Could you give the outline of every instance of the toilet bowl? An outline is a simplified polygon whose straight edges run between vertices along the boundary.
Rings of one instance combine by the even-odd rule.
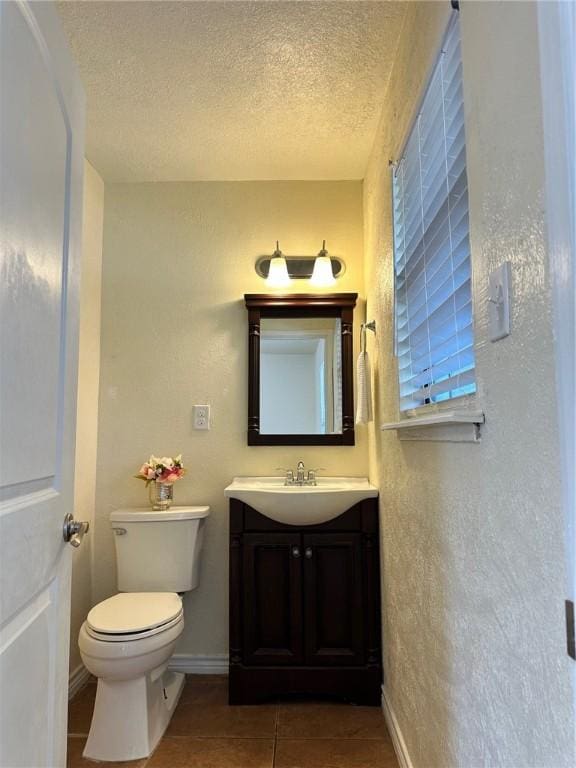
[[[80,631],[79,646],[83,662],[89,672],[99,679],[91,728],[84,752],[85,756],[93,759],[113,761],[135,759],[148,756],[152,752],[165,730],[178,700],[184,681],[184,675],[172,674],[167,677],[165,670],[184,627],[181,599],[176,593],[121,593],[97,605],[89,614]]]
[[[209,507],[189,507],[155,514],[147,510],[121,510],[110,516],[116,536],[119,571],[118,587],[135,590],[121,592],[96,605],[89,613],[80,630],[78,643],[82,661],[89,672],[99,679],[90,731],[83,754],[87,758],[103,761],[126,761],[150,756],[163,734],[177,704],[184,682],[184,674],[168,671],[168,663],[184,627],[182,597],[174,591],[160,591],[161,584],[185,593],[198,584],[198,557],[202,542],[202,527]],[[135,591],[144,584],[146,591]]]

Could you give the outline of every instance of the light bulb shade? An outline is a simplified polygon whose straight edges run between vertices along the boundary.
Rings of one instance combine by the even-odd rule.
[[[335,284],[336,280],[333,274],[331,261],[329,255],[321,256],[320,255],[316,257],[312,275],[310,279],[310,284],[316,287],[327,287]]]
[[[289,285],[291,281],[288,272],[286,260],[283,256],[272,257],[270,261],[269,272],[265,283],[270,287],[284,287]]]

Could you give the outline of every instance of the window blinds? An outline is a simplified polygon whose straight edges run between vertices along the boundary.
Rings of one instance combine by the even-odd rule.
[[[471,287],[471,273],[461,56],[458,18],[456,14],[450,25],[443,48],[403,154],[393,173],[396,352],[398,359],[401,411],[471,393],[476,389]]]

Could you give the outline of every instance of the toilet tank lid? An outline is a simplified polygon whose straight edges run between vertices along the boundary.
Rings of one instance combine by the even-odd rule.
[[[168,510],[162,511],[155,511],[148,508],[124,508],[116,510],[110,514],[110,518],[111,522],[147,522],[170,521],[179,521],[193,519],[204,518],[208,516],[210,512],[210,506],[183,506],[181,507],[173,507]]]

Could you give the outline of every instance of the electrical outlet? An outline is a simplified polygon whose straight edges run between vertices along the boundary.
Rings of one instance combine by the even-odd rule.
[[[210,430],[210,405],[195,405],[194,408],[194,418],[193,416],[194,429],[199,430]]]

